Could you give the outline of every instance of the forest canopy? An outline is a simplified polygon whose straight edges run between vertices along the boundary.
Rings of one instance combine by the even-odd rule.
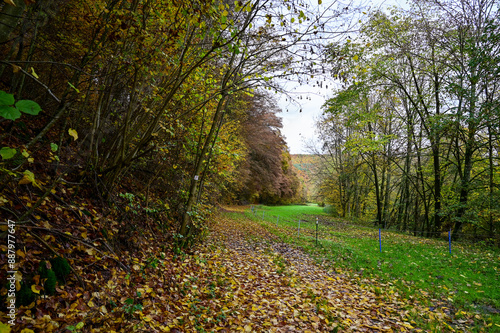
[[[367,13],[359,34],[355,39],[329,44],[328,59],[334,76],[343,82],[323,107],[323,115],[318,125],[323,147],[322,194],[341,216],[370,217],[377,226],[395,228],[429,236],[452,230],[454,239],[460,235],[479,238],[483,240],[498,238],[499,224],[499,129],[499,47],[500,27],[498,2],[493,1],[417,1],[408,10],[374,11]]]
[[[291,169],[288,151],[280,131],[281,125],[271,94],[282,90],[274,78],[298,77],[309,71],[303,58],[296,58],[306,43],[314,44],[310,37],[318,33],[320,17],[313,17],[310,6],[299,2],[246,1],[96,1],[92,2],[32,1],[15,0],[2,3],[0,15],[0,74],[1,174],[2,204],[12,218],[26,217],[34,212],[11,208],[26,204],[19,193],[34,187],[40,197],[49,195],[52,189],[73,184],[79,195],[90,196],[103,206],[135,200],[141,201],[141,205],[160,213],[184,240],[200,233],[203,218],[219,200],[238,202],[289,202],[296,199],[298,183]]]

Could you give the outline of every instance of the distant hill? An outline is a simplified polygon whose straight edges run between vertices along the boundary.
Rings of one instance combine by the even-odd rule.
[[[314,181],[314,171],[318,166],[320,162],[320,157],[316,155],[298,154],[292,154],[291,158],[293,166],[302,185],[303,191],[302,197],[306,198],[307,201],[312,202],[316,201],[315,197],[316,197],[317,190],[316,185]]]

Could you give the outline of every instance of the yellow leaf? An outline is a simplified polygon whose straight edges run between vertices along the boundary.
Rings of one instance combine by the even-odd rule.
[[[12,64],[11,64],[13,68],[13,72],[15,73],[20,72],[18,71],[22,68],[16,65]],[[3,1],[7,1],[9,0],[5,0]]]
[[[74,138],[74,140],[75,142],[78,138],[78,134],[76,130],[70,128],[68,131],[68,134]]]
[[[35,285],[32,285],[31,288],[32,292],[38,294],[40,293],[39,286]]]
[[[19,257],[25,258],[25,253],[20,249],[19,248],[16,252],[16,255],[21,256]]]
[[[353,58],[353,60],[356,60],[354,61],[358,60],[358,55],[355,55]]]
[[[23,178],[19,181],[19,184],[26,184],[33,183],[33,185],[38,186],[39,186],[35,181],[35,177],[33,173],[30,171],[25,169]]]
[[[32,68],[31,66],[31,72],[32,76],[36,78],[37,79],[39,79],[39,77],[34,70],[33,66]]]
[[[6,324],[0,322],[0,333],[9,333],[11,332],[11,328],[10,325]]]
[[[24,176],[19,182],[20,185],[28,184],[31,183],[31,182],[27,176]]]
[[[245,328],[245,332],[251,332],[252,331],[252,327],[249,325],[245,325],[244,330]]]
[[[83,239],[87,239],[88,237],[86,232],[83,232],[81,235],[81,236]]]
[[[25,328],[25,329],[22,330],[21,333],[35,333],[33,330]]]
[[[16,4],[12,1],[14,0],[4,0],[4,2],[15,7],[16,7]]]

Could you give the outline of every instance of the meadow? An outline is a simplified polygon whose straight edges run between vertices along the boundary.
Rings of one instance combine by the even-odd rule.
[[[425,302],[431,313],[443,313],[458,320],[463,317],[464,321],[472,314],[476,320],[482,321],[481,328],[477,331],[500,332],[500,252],[497,248],[457,241],[451,243],[451,254],[447,239],[425,238],[383,230],[379,240],[379,229],[353,224],[348,221],[331,218],[317,205],[294,205],[292,206],[257,206],[246,212],[247,217],[258,220],[285,242],[294,244],[315,258],[319,263],[340,268],[360,277],[375,279],[383,282],[388,290],[375,290],[375,292],[396,292],[410,299],[419,302]],[[316,217],[319,221],[318,230],[318,243],[316,243]],[[298,219],[301,219],[300,232],[298,228]]]

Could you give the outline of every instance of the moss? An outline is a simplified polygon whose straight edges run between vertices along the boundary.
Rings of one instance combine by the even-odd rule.
[[[49,269],[48,271],[47,269],[47,279],[45,282],[44,286],[45,294],[50,295],[54,295],[55,293],[55,289],[57,281],[56,275],[53,270]]]
[[[23,282],[22,281],[20,290],[16,293],[16,305],[17,307],[22,306],[27,306],[32,303],[35,299],[35,295],[32,291],[28,283]]]
[[[46,279],[44,285],[44,290],[46,295],[52,295],[55,293],[55,289],[57,281],[57,279],[56,275],[52,269],[48,269],[47,267],[47,263],[45,261],[41,261],[39,265],[39,270],[40,276],[42,279]]]
[[[47,273],[47,265],[46,261],[41,261],[39,264],[38,272],[42,278],[46,277]]]
[[[67,276],[70,272],[71,270],[70,266],[68,262],[65,258],[59,257],[57,257],[50,260],[52,267],[52,269],[56,275],[57,279],[61,284],[64,283]]]

